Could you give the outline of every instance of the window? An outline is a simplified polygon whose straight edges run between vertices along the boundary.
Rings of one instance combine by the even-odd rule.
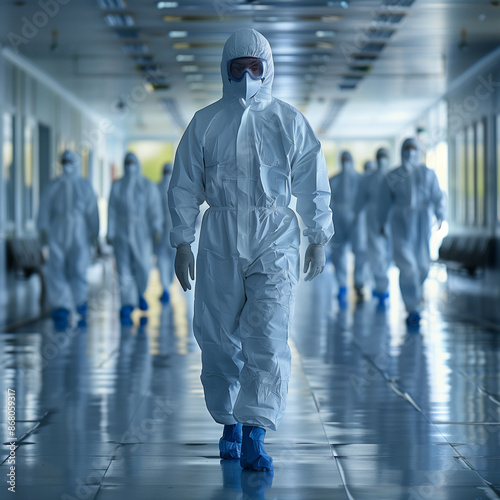
[[[500,195],[500,113],[496,118],[496,145],[497,167],[497,187],[496,191],[497,215],[497,220],[500,224],[500,201],[497,199]]]
[[[15,223],[15,188],[16,186],[14,160],[14,117],[8,113],[4,113],[3,118],[3,149],[2,153],[3,157],[3,173],[5,186],[6,200],[6,220],[9,226],[13,228]]]
[[[485,226],[485,201],[486,203],[485,191],[485,123],[481,120],[476,125],[476,218],[478,225]]]
[[[23,190],[22,194],[23,206],[23,219],[26,229],[31,229],[30,225],[33,225],[34,211],[34,173],[33,169],[34,163],[34,135],[32,123],[25,121],[24,127],[23,144]]]
[[[466,156],[465,135],[464,131],[460,131],[456,137],[456,152],[455,156],[456,160],[456,189],[454,199],[455,197],[456,222],[463,225],[466,221],[466,183],[467,179],[466,176],[467,172],[466,163]]]
[[[466,178],[466,225],[474,225],[476,218],[475,201],[476,203],[475,170],[475,151],[474,128],[472,125],[467,128],[467,137],[466,141],[467,145]]]

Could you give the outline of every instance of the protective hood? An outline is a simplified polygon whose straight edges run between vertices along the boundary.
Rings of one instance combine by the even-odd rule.
[[[234,59],[244,57],[253,57],[262,59],[266,61],[262,83],[256,95],[250,100],[253,108],[254,106],[264,107],[271,101],[272,95],[272,86],[274,75],[274,67],[271,48],[266,38],[260,33],[253,29],[242,29],[232,34],[226,42],[223,51],[221,66],[221,72],[223,83],[223,100],[227,106],[235,105],[233,103],[241,102],[232,85],[227,72],[228,62]]]
[[[407,138],[403,143],[401,151],[402,162],[404,167],[409,168],[413,168],[417,167],[420,163],[420,149],[419,144],[416,139],[412,138]],[[412,154],[411,151],[406,149],[410,146],[416,150],[416,153]]]
[[[341,165],[342,171],[348,170],[352,170],[354,168],[353,159],[351,153],[347,151],[343,151],[340,156]],[[344,156],[348,157],[350,164],[347,168],[342,160]]]
[[[366,161],[364,165],[364,172],[368,173],[373,171],[376,170],[376,164],[375,162],[370,160],[371,161]]]
[[[386,148],[380,148],[379,150],[378,148],[376,155],[378,170],[383,171],[387,170],[389,163],[389,156],[388,152]]]
[[[140,163],[137,157],[134,153],[128,153],[126,155],[124,161],[124,170],[125,176],[129,176],[136,175],[140,173]]]
[[[63,172],[68,175],[72,175],[76,174],[79,167],[79,160],[76,154],[69,150],[65,150],[61,156],[61,160]]]

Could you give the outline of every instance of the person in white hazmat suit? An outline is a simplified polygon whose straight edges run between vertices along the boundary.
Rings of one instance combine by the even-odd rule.
[[[168,189],[172,173],[172,163],[166,163],[163,168],[163,176],[158,185],[163,208],[164,222],[161,241],[156,244],[156,248],[157,264],[159,271],[161,283],[163,288],[163,292],[159,300],[165,304],[169,302],[170,298],[168,290],[172,282],[174,275],[174,268],[175,250],[170,244],[170,231],[172,227],[172,222],[168,207]]]
[[[370,171],[362,177],[354,204],[354,211],[357,218],[360,213],[365,213],[367,238],[367,259],[374,282],[373,296],[378,299],[378,305],[380,309],[385,308],[387,299],[389,295],[389,286],[388,271],[392,252],[390,248],[392,241],[389,230],[384,237],[380,232],[380,226],[378,217],[379,191],[388,169],[388,151],[384,148],[380,148],[375,155],[377,159],[374,170]]]
[[[49,257],[45,276],[48,301],[52,309],[52,316],[55,323],[63,327],[67,324],[70,311],[74,305],[84,325],[87,314],[88,283],[86,275],[91,256],[91,244],[96,242],[99,234],[99,221],[97,199],[90,182],[79,175],[79,159],[73,151],[65,150],[61,156],[63,174],[50,182],[42,194],[37,224],[43,243],[49,245]]]
[[[352,156],[347,150],[341,153],[341,161],[342,171],[330,179],[331,199],[330,206],[332,210],[335,233],[329,244],[331,258],[334,265],[338,286],[338,301],[341,308],[347,308],[347,261],[349,247],[355,256],[354,285],[358,300],[363,300],[363,289],[366,276],[366,239],[363,229],[363,220],[355,220],[354,203],[362,176],[363,175],[355,170]]]
[[[392,230],[394,261],[400,271],[399,283],[402,296],[408,315],[406,322],[409,327],[418,327],[420,320],[420,313],[422,298],[422,288],[430,267],[430,251],[429,244],[434,214],[440,229],[444,216],[444,198],[434,171],[422,164],[420,158],[420,150],[417,140],[408,137],[402,145],[402,165],[386,174],[385,179],[380,186],[378,211],[380,234],[385,234],[385,225],[392,208]]]
[[[329,204],[330,196],[326,165],[320,143],[303,115],[290,105],[271,96],[274,68],[270,44],[260,33],[250,28],[234,32],[225,44],[221,64],[223,98],[196,113],[184,134],[177,150],[169,193],[169,204],[173,225],[170,242],[177,248],[175,272],[184,290],[190,289],[189,275],[194,280],[194,257],[189,246],[195,239],[195,221],[204,200],[210,207],[203,216],[198,253],[194,313],[194,332],[202,352],[202,379],[207,407],[216,422],[225,425],[219,445],[221,458],[239,458],[242,467],[255,470],[273,470],[272,459],[264,450],[265,429],[276,430],[284,413],[291,365],[291,355],[287,340],[293,315],[294,294],[299,275],[299,248],[300,232],[297,217],[289,207],[292,193],[297,197],[297,210],[306,226],[304,234],[309,240],[304,263],[305,280],[310,280],[322,272],[325,264],[324,248],[334,231]]]
[[[136,155],[128,152],[124,160],[124,176],[113,183],[109,199],[108,214],[108,225],[107,242],[113,245],[120,289],[121,305],[120,314],[121,324],[126,325],[133,324],[130,316],[136,304],[143,311],[149,308],[144,296],[149,277],[153,247],[153,239],[158,243],[161,239],[164,219],[160,195],[156,185],[141,175],[139,161]]]

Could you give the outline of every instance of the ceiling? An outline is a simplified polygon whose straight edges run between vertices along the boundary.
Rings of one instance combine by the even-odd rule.
[[[120,122],[131,136],[157,137],[178,136],[196,110],[218,99],[221,95],[220,60],[224,42],[234,30],[253,26],[270,40],[275,62],[274,95],[291,103],[304,112],[316,130],[325,138],[388,138],[417,117],[444,93],[448,84],[472,64],[500,44],[500,2],[451,0],[354,0],[346,1],[310,0],[179,0],[175,2],[159,2],[155,0],[58,0],[22,1],[0,0],[0,44],[25,56],[75,94],[94,111]]]

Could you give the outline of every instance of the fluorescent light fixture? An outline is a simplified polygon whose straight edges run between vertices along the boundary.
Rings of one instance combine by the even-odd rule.
[[[197,72],[199,71],[199,67],[196,65],[184,65],[186,66],[182,66],[182,71],[188,73],[188,72],[191,73]]]
[[[176,61],[179,62],[192,62],[195,60],[195,56],[191,54],[180,54],[176,56]]]
[[[341,20],[342,18],[342,16],[336,15],[329,15],[327,16],[322,16],[321,19],[324,22],[336,22]]]
[[[138,43],[126,43],[122,45],[123,50],[128,54],[141,53],[147,53],[149,52],[149,48],[147,44],[145,43],[140,42]]]
[[[178,22],[182,21],[182,17],[181,16],[177,16],[167,15],[165,16],[163,16],[163,21],[166,22]]]
[[[173,48],[176,49],[180,50],[187,49],[191,48],[191,44],[186,42],[178,42],[173,44]]]
[[[328,7],[341,7],[345,9],[347,9],[349,6],[349,2],[347,1],[328,1],[327,4]]]
[[[172,38],[184,38],[188,36],[188,32],[186,31],[170,31],[169,33],[169,37]]]
[[[157,4],[157,8],[160,9],[173,8],[177,8],[178,6],[178,2],[172,1],[158,1]]]
[[[187,74],[185,78],[187,82],[199,82],[204,80],[203,74]]]
[[[111,14],[106,14],[104,17],[106,24],[111,27],[118,27],[133,26],[135,25],[135,21],[134,17],[130,14],[124,14],[115,13]]]
[[[330,38],[335,36],[335,32],[333,31],[329,31],[319,30],[315,32],[317,38]]]

